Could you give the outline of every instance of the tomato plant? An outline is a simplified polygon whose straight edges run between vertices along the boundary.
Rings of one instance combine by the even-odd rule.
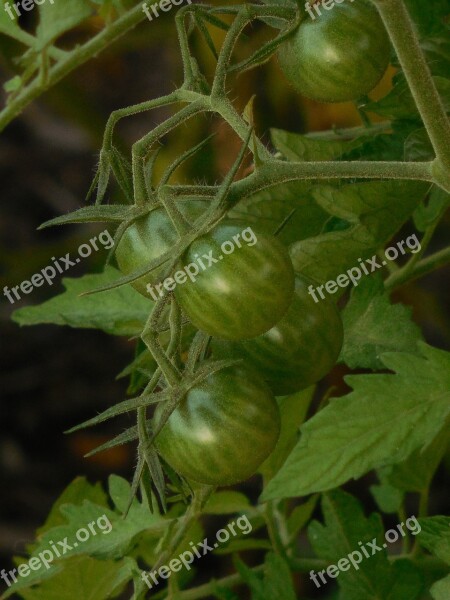
[[[336,362],[342,347],[343,339],[343,331],[341,319],[333,302],[329,300],[315,303],[307,289],[308,283],[297,278],[294,298],[286,314],[269,330],[256,338],[239,343],[213,342],[216,356],[224,357],[233,356],[243,358],[245,362],[255,368],[278,396],[290,394],[307,387],[318,381],[330,371]]]
[[[191,245],[181,259],[180,267],[185,269],[189,265],[195,265],[201,256],[205,261],[205,269],[197,268],[198,272],[193,279],[189,279],[182,285],[176,287],[175,294],[181,306],[195,326],[211,335],[226,339],[236,340],[254,337],[266,331],[284,315],[292,299],[294,286],[294,272],[290,258],[284,246],[275,237],[259,233],[252,238],[251,245],[238,237],[247,229],[246,224],[232,221],[223,221],[206,235],[199,238]],[[217,262],[208,266],[208,257]]]
[[[156,445],[164,459],[179,473],[188,479],[205,484],[222,486],[234,484],[250,477],[274,448],[279,434],[279,412],[275,400],[267,386],[250,370],[239,366],[227,368],[208,377],[197,387],[191,389],[174,411],[156,439]],[[157,426],[159,414],[157,410],[155,418]]]
[[[179,57],[162,34],[156,56],[166,94],[136,103],[114,110],[105,124],[97,169],[89,195],[95,202],[66,214],[66,199],[59,215],[41,226],[103,222],[115,235],[104,271],[64,280],[66,291],[37,306],[17,308],[12,318],[21,325],[49,323],[95,329],[124,338],[119,346],[135,354],[120,376],[131,378],[125,397],[112,403],[108,388],[104,410],[89,406],[85,421],[69,430],[71,434],[122,417],[116,433],[91,450],[93,437],[80,432],[73,448],[89,446],[89,455],[126,446],[131,482],[111,475],[107,490],[77,478],[59,499],[30,549],[29,565],[17,558],[19,581],[8,583],[9,570],[0,572],[9,588],[1,598],[113,598],[129,590],[134,600],[156,597],[238,599],[233,588],[245,585],[244,597],[290,600],[301,597],[407,600],[450,598],[449,518],[444,505],[450,427],[448,325],[439,287],[446,277],[432,274],[450,263],[450,248],[446,245],[450,196],[448,0],[322,0],[307,6],[296,0],[218,4],[188,3],[162,18],[179,42],[180,85],[174,88],[166,66]],[[140,2],[74,0],[36,7],[38,27],[8,17],[8,2],[0,9],[0,44],[12,76],[4,87],[8,102],[0,113],[1,130],[33,100],[122,35],[133,36],[139,53],[152,37],[130,31],[147,18]],[[221,559],[232,553],[235,561],[222,565],[226,576],[209,580],[190,569],[201,570],[199,544]],[[53,261],[23,284],[3,289],[6,296],[49,282],[59,263]],[[59,538],[68,551],[54,560],[56,569],[30,573]],[[111,527],[81,544],[80,534],[107,518]],[[211,529],[234,516],[234,527],[207,544]],[[393,77],[374,99],[369,95],[391,62]],[[353,106],[316,108],[301,95],[325,102],[355,101]],[[118,123],[138,114],[142,120],[119,139]],[[255,567],[246,566],[246,552],[264,557]],[[61,86],[51,103],[76,95]],[[283,85],[279,64],[292,86]],[[64,112],[76,118],[78,105]],[[102,348],[106,365],[112,355]],[[352,494],[341,488],[351,482]]]
[[[290,84],[303,95],[322,102],[340,102],[359,99],[369,93],[378,83],[385,72],[389,62],[391,48],[389,38],[377,10],[369,0],[361,0],[353,3],[346,1],[327,9],[321,1],[313,3],[308,14],[295,33],[279,50],[279,59],[282,70]]]

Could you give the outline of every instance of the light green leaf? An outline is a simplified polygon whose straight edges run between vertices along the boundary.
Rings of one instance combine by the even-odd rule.
[[[322,284],[344,273],[351,268],[359,266],[358,258],[365,259],[371,257],[378,249],[386,244],[410,216],[423,198],[430,186],[408,181],[384,181],[378,182],[347,184],[341,187],[319,186],[314,190],[313,195],[317,203],[331,215],[349,221],[353,225],[342,231],[331,231],[296,242],[291,247],[291,257],[296,271]]]
[[[382,369],[383,365],[379,355],[389,351],[404,352],[414,352],[418,341],[424,339],[418,326],[411,321],[411,309],[402,304],[392,305],[388,294],[385,290],[381,277],[371,276],[361,281],[360,285],[352,290],[351,298],[342,313],[344,328],[344,345],[339,359],[353,369],[357,368]]]
[[[276,446],[272,453],[260,467],[258,471],[268,480],[276,474],[283,464],[297,441],[299,433],[300,426],[304,421],[315,391],[315,386],[311,386],[290,396],[281,397],[277,399],[280,411],[281,421],[281,429],[279,438]]]
[[[19,595],[25,600],[81,600],[107,600],[116,596],[122,591],[126,583],[131,580],[136,563],[133,559],[126,557],[118,561],[101,561],[85,556],[71,559],[65,563],[64,569],[58,572],[50,579],[31,589],[23,589]]]
[[[231,491],[218,491],[209,499],[203,509],[203,513],[208,514],[220,515],[221,514],[230,514],[243,512],[251,507],[249,500],[245,495],[239,492]]]
[[[277,475],[270,481],[262,496],[264,501],[280,498],[299,496],[331,489],[340,485],[352,478],[356,479],[374,468],[404,461],[414,450],[427,446],[440,433],[450,413],[450,354],[419,342],[422,356],[403,353],[389,353],[382,356],[382,363],[396,374],[352,375],[344,379],[353,390],[350,394],[331,400],[330,404],[303,425],[300,440]]]
[[[294,161],[324,161],[337,159],[343,154],[361,146],[364,141],[362,138],[350,141],[336,140],[328,140],[316,139],[303,135],[277,129],[271,129],[271,134],[272,142],[276,149],[284,155],[288,159]]]
[[[434,600],[448,600],[450,597],[450,574],[448,576],[434,583],[430,590],[430,592]]]
[[[318,501],[319,495],[316,494],[312,496],[305,502],[295,507],[288,519],[287,524],[291,540],[296,540],[296,536],[304,527],[311,517]]]
[[[65,325],[78,328],[92,328],[99,329],[114,335],[133,336],[141,332],[154,304],[151,300],[145,298],[128,285],[94,295],[80,297],[81,293],[112,282],[120,277],[120,272],[113,267],[107,266],[102,274],[89,274],[77,279],[67,278],[61,280],[67,291],[39,305],[21,308],[14,312],[12,317],[20,326],[27,325],[48,324]]]
[[[337,582],[340,588],[339,598],[343,600],[413,600],[419,596],[422,585],[420,577],[411,563],[405,561],[400,565],[390,566],[384,544],[384,534],[383,525],[379,514],[373,513],[370,517],[366,518],[359,502],[349,494],[339,490],[324,495],[322,502],[322,509],[325,525],[313,520],[308,529],[308,535],[313,548],[318,556],[337,566]],[[375,540],[380,550],[368,545]],[[356,567],[348,561],[349,554],[353,557]],[[338,564],[341,559],[347,559],[347,564],[341,563],[345,570]],[[325,584],[316,573],[316,578],[321,586]],[[324,576],[328,582],[333,580],[327,573]],[[366,549],[368,556],[362,551],[362,545]]]
[[[398,513],[402,505],[404,498],[404,493],[396,487],[384,479],[386,478],[381,478],[381,482],[380,485],[374,485],[369,488],[375,500],[381,511],[388,514],[391,513]]]
[[[75,27],[91,15],[93,12],[88,0],[64,0],[63,2],[56,0],[46,0],[39,8],[40,21],[37,30],[37,35],[39,42],[39,50],[52,43],[65,32],[70,30]]]
[[[0,0],[0,34],[4,34],[8,36],[16,39],[20,41],[25,41],[24,38],[26,38],[26,34],[22,31],[17,22],[17,14],[12,6],[14,3],[10,1],[9,3],[10,7],[10,12],[13,18],[6,12],[5,7],[7,0]]]
[[[420,544],[422,546],[441,560],[450,565],[450,517],[446,516],[433,516],[419,519],[421,530],[417,537]]]
[[[77,477],[68,485],[53,505],[47,518],[43,526],[37,530],[38,537],[50,529],[65,524],[65,519],[61,512],[61,507],[66,504],[80,505],[84,500],[88,500],[98,506],[108,507],[107,496],[100,483],[93,484],[89,483],[85,477]]]
[[[114,475],[110,479],[110,495],[117,509],[115,511],[86,499],[80,504],[58,504],[63,520],[52,517],[52,522],[58,523],[54,526],[45,527],[31,551],[31,558],[39,558],[42,552],[45,556],[52,552],[51,571],[58,569],[74,556],[85,555],[102,560],[120,560],[134,545],[144,532],[148,542],[153,537],[155,545],[170,522],[157,513],[150,513],[147,506],[134,499],[126,519],[123,518],[123,510],[130,495],[130,485],[124,480]],[[49,576],[42,559],[39,569],[31,572],[26,581],[26,587],[39,583]],[[77,483],[76,489],[65,491],[65,497],[70,498],[74,492],[75,499],[79,500]],[[19,580],[18,584],[14,584],[8,591],[12,593],[21,588],[23,580]],[[55,550],[55,546],[60,553],[60,557]],[[65,540],[68,545],[60,544]],[[94,491],[96,497],[99,491]]]

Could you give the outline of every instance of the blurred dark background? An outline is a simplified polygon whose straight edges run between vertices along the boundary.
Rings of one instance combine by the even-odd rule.
[[[91,481],[105,480],[111,471],[129,478],[134,461],[134,448],[129,446],[86,460],[83,455],[125,425],[131,416],[85,433],[66,436],[62,431],[125,398],[126,381],[114,379],[133,356],[134,343],[93,330],[77,330],[66,327],[42,326],[20,328],[9,320],[13,309],[42,302],[63,290],[60,277],[52,287],[45,285],[12,306],[1,293],[0,300],[0,568],[9,566],[12,555],[21,553],[47,515],[55,499],[77,474],[86,474]],[[170,92],[182,77],[172,12],[151,23],[146,22],[38,99],[0,135],[0,288],[16,286],[49,263],[52,256],[65,256],[105,227],[75,226],[36,231],[41,222],[82,206],[95,170],[104,127],[110,111]],[[359,125],[358,113],[351,104],[325,106],[302,100],[284,84],[274,61],[238,80],[233,97],[242,109],[252,93],[256,93],[256,122],[260,133],[272,126],[298,132]],[[161,160],[164,165],[176,155],[184,141],[192,146],[212,129],[217,133],[207,154],[190,163],[181,176],[187,179],[217,180],[234,160],[239,142],[212,119],[200,119],[182,130],[163,150]],[[395,297],[413,307],[415,320],[422,328],[428,343],[449,349],[450,321],[446,312],[448,269],[403,288]],[[118,131],[123,148],[127,148],[168,114],[166,110],[142,114],[122,122]],[[102,249],[64,274],[72,278],[101,268],[107,252]],[[445,511],[447,480],[443,469],[437,476],[431,501],[431,512]],[[227,567],[210,556],[202,566],[202,577],[227,575]],[[362,497],[368,510],[375,508],[366,488],[369,477],[362,482],[348,486]],[[431,248],[439,249],[445,242],[450,223],[448,218],[438,230]],[[12,65],[0,55],[0,83],[14,76]],[[99,25],[93,18],[76,34],[82,37],[95,33]],[[327,383],[340,385],[342,372],[338,367]],[[257,482],[249,482],[244,488],[255,498],[258,493]],[[377,93],[387,91],[392,73],[387,74]],[[207,57],[206,48],[198,42],[198,52]],[[404,232],[409,235],[413,226],[409,223]],[[64,43],[73,43],[72,33]],[[256,27],[255,36],[265,35]],[[208,56],[204,65],[212,64]]]

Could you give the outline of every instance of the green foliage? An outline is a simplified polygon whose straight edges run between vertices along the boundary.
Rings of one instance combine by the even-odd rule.
[[[354,558],[357,568],[348,563],[336,578],[340,589],[340,598],[347,600],[372,600],[376,598],[382,598],[386,600],[413,600],[419,597],[421,589],[421,578],[410,561],[399,561],[392,565],[388,561],[382,521],[380,515],[374,513],[367,519],[359,502],[349,494],[338,490],[323,495],[322,508],[324,524],[314,521],[308,527],[309,539],[317,555],[336,566],[341,558],[346,558],[353,552],[359,552],[361,558],[355,553]],[[381,550],[376,550],[374,546],[369,547],[368,542],[375,542]],[[365,556],[360,547],[364,545],[370,557]]]
[[[39,8],[40,21],[37,30],[37,35],[39,42],[38,49],[44,48],[52,43],[64,33],[72,29],[78,25],[92,14],[91,6],[89,0],[65,0],[65,3],[57,3],[51,4],[45,1]]]
[[[13,313],[13,320],[20,325],[33,325],[47,323],[83,328],[95,328],[114,335],[131,336],[140,332],[154,303],[150,300],[146,299],[129,286],[107,291],[100,295],[84,296],[80,295],[96,287],[115,281],[120,274],[115,268],[107,266],[102,274],[90,274],[77,279],[66,278],[62,280],[66,289],[64,293],[37,306],[18,309]]]
[[[401,304],[392,305],[389,298],[389,294],[385,291],[381,277],[372,276],[365,279],[352,291],[351,298],[343,311],[344,335],[345,342],[340,359],[351,368],[367,368],[375,370],[383,369],[383,364],[380,356],[386,352],[414,352],[418,341],[423,339],[419,328],[411,320],[411,310]]]
[[[137,462],[132,483],[111,475],[107,492],[79,477],[59,497],[28,552],[34,558],[60,540],[75,541],[77,531],[106,517],[112,530],[99,532],[56,559],[49,570],[33,571],[5,592],[3,599],[15,594],[26,600],[107,599],[134,586],[133,600],[144,600],[148,593],[140,569],[157,569],[205,538],[200,515],[225,517],[230,525],[239,515],[250,520],[252,535],[239,532],[215,550],[217,554],[234,554],[235,574],[183,592],[196,571],[172,572],[169,589],[159,589],[158,597],[176,600],[210,596],[230,600],[241,597],[231,589],[239,583],[249,588],[252,600],[295,600],[293,571],[303,572],[305,582],[313,565],[321,572],[373,540],[382,547],[356,567],[341,571],[326,597],[353,600],[446,600],[450,595],[450,532],[448,516],[427,517],[427,500],[434,477],[449,447],[450,359],[447,352],[428,346],[408,307],[391,299],[392,289],[449,261],[449,249],[421,258],[449,206],[448,141],[445,112],[450,107],[448,0],[406,0],[433,78],[422,68],[416,48],[403,47],[409,19],[386,24],[398,32],[393,88],[381,99],[360,98],[357,103],[365,127],[303,134],[271,129],[271,151],[253,126],[252,102],[241,115],[232,103],[228,75],[264,65],[304,19],[304,2],[291,0],[268,1],[220,7],[195,3],[181,7],[176,19],[184,76],[183,85],[168,95],[114,113],[106,126],[97,173],[90,191],[97,203],[45,222],[42,227],[72,223],[105,222],[117,227],[115,245],[132,222],[160,207],[175,235],[160,254],[131,267],[126,277],[109,265],[103,273],[63,280],[65,291],[40,305],[16,310],[12,318],[20,325],[54,324],[97,329],[115,335],[139,337],[134,360],[120,375],[131,376],[130,397],[73,429],[96,425],[114,416],[133,412],[135,423],[94,452],[137,441]],[[130,284],[149,273],[171,276],[179,261],[226,216],[277,236],[288,249],[296,271],[320,286],[382,251],[400,233],[415,228],[421,235],[422,251],[361,280],[346,298],[340,290],[345,338],[340,360],[346,368],[375,371],[344,376],[350,393],[325,387],[325,383],[341,386],[339,368],[329,380],[289,396],[278,397],[273,414],[263,410],[264,432],[273,434],[280,414],[281,433],[273,451],[255,470],[262,477],[264,492],[255,506],[243,492],[196,485],[158,455],[158,434],[193,389],[201,396],[215,379],[222,382],[210,391],[214,410],[220,392],[234,422],[213,463],[205,445],[199,445],[195,465],[209,464],[214,475],[231,455],[233,466],[247,467],[257,448],[256,416],[248,402],[248,429],[238,437],[250,386],[247,376],[231,391],[222,371],[236,364],[232,359],[210,362],[210,336],[188,324],[177,300],[167,292],[156,304],[136,292]],[[4,11],[4,0],[0,0],[0,41],[9,38],[8,60],[14,72],[4,86],[9,95],[0,117],[1,129],[31,101],[146,17],[135,0],[73,0],[39,6],[36,31],[26,31]],[[172,130],[189,137],[188,119],[201,113],[220,118],[243,142],[228,174],[217,185],[171,184],[176,170],[206,144],[199,141],[161,170],[157,150]],[[369,488],[383,513],[404,515],[412,494],[420,494],[420,535],[403,541],[402,553],[385,545],[380,514],[365,515],[360,502],[338,487],[375,469],[380,483]],[[122,117],[170,106],[170,116],[133,145],[130,158],[115,146],[114,127]],[[243,30],[250,36],[264,23],[274,36],[242,59],[239,47]],[[218,63],[212,79],[193,54],[199,36]],[[104,25],[94,37],[79,43],[79,30],[93,14]],[[239,555],[255,550],[266,556],[260,565],[251,569]],[[423,82],[416,83],[406,60],[411,50],[415,55]],[[306,557],[298,539],[309,522],[308,535],[314,556]],[[194,216],[184,214],[179,202],[189,207],[200,200],[208,207]],[[121,190],[120,205],[110,200],[108,185],[115,182]],[[373,1],[383,10],[401,9],[403,4]],[[194,427],[189,419],[185,437],[175,436],[171,449],[185,440]],[[204,317],[208,307],[197,297],[193,307]],[[235,278],[249,283],[249,275],[236,267]],[[371,124],[368,112],[391,119]],[[265,310],[274,297],[256,296]],[[158,404],[159,422],[147,413]],[[243,337],[248,334],[249,315],[243,319]],[[314,518],[320,501],[323,523]],[[251,154],[251,168],[243,169],[246,155]],[[212,435],[201,421],[200,436]],[[259,394],[268,391],[262,375]],[[179,463],[186,463],[186,453],[178,452]],[[238,407],[230,406],[229,398],[237,396]],[[226,39],[219,49],[217,31]],[[230,324],[237,318],[229,306]],[[17,47],[25,52],[17,61]],[[243,455],[244,440],[250,456]],[[252,260],[248,272],[257,271]]]
[[[419,542],[422,546],[446,563],[450,565],[450,517],[437,516],[420,519],[420,523],[422,530],[418,536]]]
[[[404,353],[388,353],[381,357],[382,363],[396,374],[358,375],[346,376],[346,382],[354,389],[350,394],[332,400],[329,405],[306,422],[301,429],[302,436],[278,474],[270,481],[263,494],[264,500],[306,495],[310,493],[329,490],[353,478],[357,478],[374,468],[403,461],[415,450],[429,444],[442,429],[450,412],[449,394],[450,382],[450,357],[448,353],[420,344],[421,356]]]
[[[295,600],[296,596],[291,582],[289,569],[285,561],[280,557],[270,552],[266,557],[263,578],[259,577],[243,563],[237,560],[236,565],[243,579],[251,589],[252,595],[252,600]]]

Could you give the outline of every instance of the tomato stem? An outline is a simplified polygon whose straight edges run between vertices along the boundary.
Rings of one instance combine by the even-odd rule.
[[[376,6],[386,27],[398,57],[400,63],[436,154],[438,160],[446,172],[450,174],[450,122],[448,118],[423,52],[413,23],[403,0],[372,0]]]

